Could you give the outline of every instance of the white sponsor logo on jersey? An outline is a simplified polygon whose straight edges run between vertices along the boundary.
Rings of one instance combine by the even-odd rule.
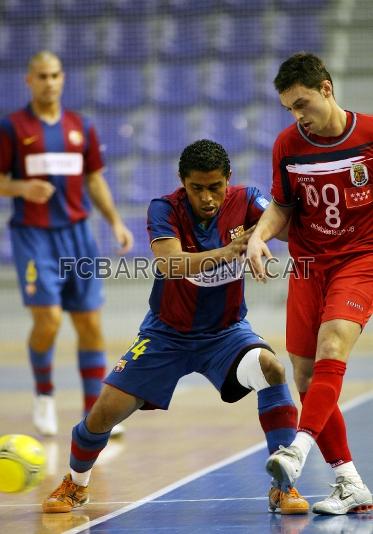
[[[26,175],[31,176],[58,175],[78,176],[82,174],[83,168],[83,156],[79,153],[43,153],[39,154],[30,154],[25,157],[25,163]]]
[[[298,163],[294,164],[290,164],[286,166],[287,171],[291,173],[295,173],[299,175],[311,175],[315,176],[320,175],[324,175],[342,172],[345,171],[350,171],[352,165],[359,164],[365,158],[362,156],[355,156],[357,157],[348,158],[340,160],[335,161],[312,163],[302,164]],[[305,181],[304,179],[301,181]]]
[[[214,287],[219,286],[238,280],[243,277],[245,267],[244,256],[242,256],[240,260],[235,260],[229,263],[218,265],[214,268],[200,273],[190,277],[186,277],[187,280],[194,285],[205,287]]]

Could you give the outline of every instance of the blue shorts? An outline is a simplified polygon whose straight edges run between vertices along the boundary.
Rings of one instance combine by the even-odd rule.
[[[88,278],[80,278],[74,268],[61,278],[59,261],[61,257],[82,258],[94,258],[98,256],[98,251],[96,243],[87,222],[81,221],[65,228],[57,229],[48,229],[32,227],[11,226],[10,231],[13,254],[24,303],[27,306],[44,306],[59,305],[66,311],[88,311],[98,309],[103,304],[103,281],[94,277]],[[85,265],[85,273],[94,267]]]
[[[164,323],[157,330],[156,325],[159,320],[153,319],[154,328],[149,328],[142,330],[127,351],[121,358],[104,382],[145,401],[144,409],[160,408],[167,409],[178,381],[184,376],[194,372],[204,375],[215,387],[220,393],[223,400],[233,402],[246,395],[250,390],[244,388],[237,383],[239,393],[229,399],[224,396],[222,389],[229,370],[238,356],[246,352],[249,348],[262,347],[272,350],[263,339],[252,331],[251,326],[245,319],[223,330],[212,333],[201,333],[194,335],[187,335],[179,333],[170,327],[165,327]]]

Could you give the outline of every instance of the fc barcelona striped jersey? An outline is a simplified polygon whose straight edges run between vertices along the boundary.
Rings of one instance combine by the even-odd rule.
[[[87,119],[77,113],[63,109],[60,120],[53,124],[49,124],[35,116],[30,106],[9,115],[0,121],[0,173],[10,174],[11,178],[26,180],[34,178],[47,180],[55,186],[56,190],[47,203],[41,204],[27,201],[20,197],[13,198],[14,207],[11,223],[15,225],[22,225],[46,228],[60,228],[86,218],[91,207],[84,181],[85,175],[100,170],[103,166],[97,137],[94,129]]]
[[[155,278],[149,302],[152,314],[162,322],[181,332],[189,333],[219,331],[244,318],[247,312],[244,296],[244,280],[242,272],[224,264],[203,274],[179,279],[165,278]],[[148,213],[148,229],[150,241],[165,238],[176,238],[180,240],[183,251],[192,253],[206,251],[226,246],[244,231],[256,223],[268,202],[257,188],[240,186],[229,186],[225,200],[207,228],[201,226],[193,213],[184,188],[180,188],[171,194],[151,201]]]
[[[272,193],[274,201],[281,206],[294,206],[289,232],[289,251],[294,258],[312,256],[316,260],[310,266],[315,269],[330,267],[356,254],[373,253],[373,116],[347,112],[347,122],[345,130],[340,137],[327,138],[314,135],[307,135],[299,124],[293,124],[280,133],[275,143],[273,153],[273,180]]]

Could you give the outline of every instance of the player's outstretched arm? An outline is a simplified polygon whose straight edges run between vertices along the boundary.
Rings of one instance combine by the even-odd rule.
[[[282,238],[286,232],[287,226],[291,216],[292,208],[280,207],[272,201],[268,207],[263,213],[257,224],[255,229],[250,238],[247,249],[247,255],[250,261],[255,278],[259,281],[266,281],[265,271],[262,259],[263,256],[269,259],[272,257],[271,253],[265,242],[274,237]]]
[[[49,182],[45,180],[36,179],[22,180],[15,180],[11,179],[6,175],[0,173],[0,196],[9,197],[21,197],[28,201],[40,204],[46,203],[55,191],[55,187]]]
[[[183,251],[179,239],[175,238],[159,238],[154,240],[151,245],[154,254],[156,258],[158,268],[161,273],[168,277],[175,277],[195,275],[206,269],[210,266],[209,259],[213,263],[225,261],[230,262],[235,258],[239,258],[246,253],[247,245],[251,232],[248,230],[240,237],[233,241],[227,246],[202,252],[198,252],[192,253],[187,251]]]
[[[129,229],[123,222],[118,211],[115,206],[111,192],[107,182],[104,177],[101,171],[97,171],[87,175],[87,186],[90,197],[93,203],[108,222],[112,229],[115,238],[121,247],[119,252],[123,254],[129,251],[133,245],[133,237],[132,233]]]

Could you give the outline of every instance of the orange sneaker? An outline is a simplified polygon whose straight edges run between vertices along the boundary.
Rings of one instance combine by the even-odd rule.
[[[274,513],[280,513],[284,515],[297,514],[307,514],[309,510],[309,503],[298,492],[293,486],[288,492],[284,492],[280,490],[281,489],[272,486],[268,493],[269,501],[268,511]]]
[[[62,513],[69,512],[76,508],[88,503],[89,501],[88,487],[78,485],[73,482],[69,473],[64,478],[60,486],[55,490],[52,493],[48,498],[43,501],[42,508],[44,513]]]

